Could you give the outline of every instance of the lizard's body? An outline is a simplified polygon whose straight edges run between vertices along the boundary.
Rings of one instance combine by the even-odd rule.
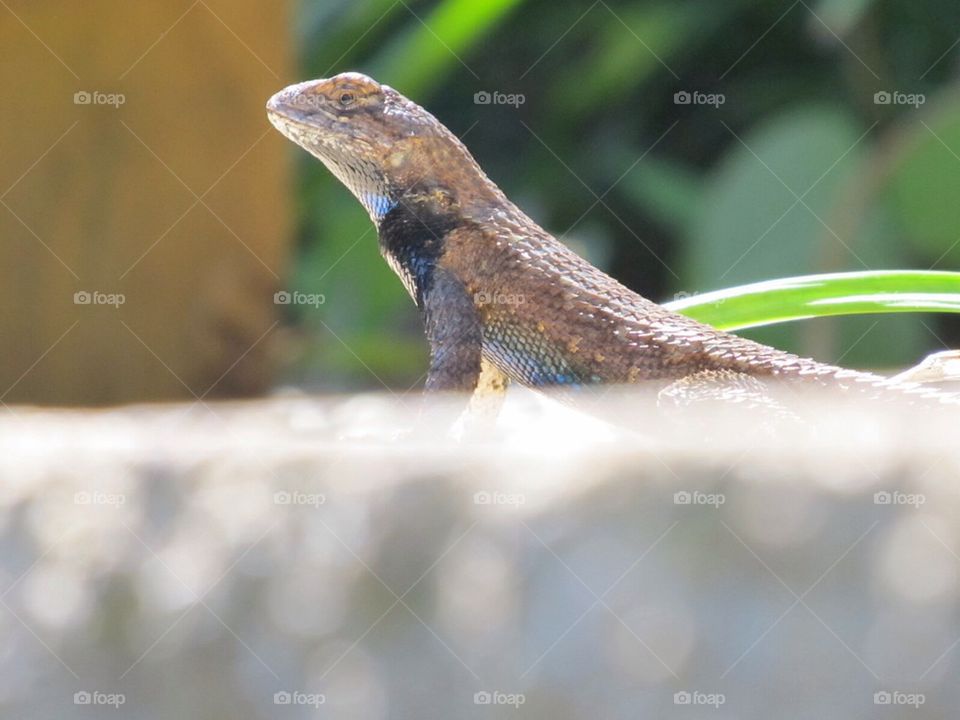
[[[292,86],[274,96],[268,105],[270,119],[281,132],[323,161],[365,206],[379,231],[381,250],[421,309],[432,356],[426,387],[433,390],[474,390],[486,384],[504,388],[508,379],[533,388],[576,388],[600,384],[651,382],[676,399],[690,388],[773,378],[861,388],[873,395],[891,389],[934,397],[938,394],[895,385],[880,376],[848,370],[804,358],[721,331],[668,310],[640,296],[575,254],[520,211],[481,170],[464,146],[428,112],[390,88],[355,72],[333,77]]]

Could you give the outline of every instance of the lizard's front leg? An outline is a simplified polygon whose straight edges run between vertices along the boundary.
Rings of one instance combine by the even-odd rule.
[[[426,389],[431,392],[442,391],[474,391],[477,387],[481,372],[482,340],[482,328],[480,319],[473,302],[462,283],[447,269],[438,266],[433,272],[428,286],[422,289],[420,300],[426,335],[430,350],[430,366],[426,382]]]
[[[473,393],[463,419],[466,431],[489,427],[496,418],[503,401],[508,382],[508,377],[482,356],[483,341],[482,322],[471,295],[452,272],[442,267],[436,267],[429,285],[422,293],[421,304],[426,334],[430,348],[430,366],[426,383],[427,392],[457,391]]]

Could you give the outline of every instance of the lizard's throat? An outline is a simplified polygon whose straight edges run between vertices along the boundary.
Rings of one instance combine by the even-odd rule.
[[[374,223],[379,226],[384,217],[396,206],[397,202],[393,197],[386,182],[374,163],[351,157],[342,156],[338,153],[330,153],[323,151],[312,151],[327,167],[351,192],[360,202],[367,211]]]
[[[328,167],[355,196],[367,211],[375,225],[379,226],[384,217],[397,205],[397,201],[393,198],[386,184],[373,171],[365,172],[362,166],[328,163]]]
[[[397,205],[397,201],[392,198],[386,191],[379,188],[369,190],[354,192],[367,211],[374,223],[379,226],[384,217]]]

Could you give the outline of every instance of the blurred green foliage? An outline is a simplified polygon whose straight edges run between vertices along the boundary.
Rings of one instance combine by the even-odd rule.
[[[960,109],[956,88],[960,5],[950,0],[809,0],[795,3],[760,0],[600,0],[594,3],[557,0],[330,0],[304,3],[296,23],[304,79],[350,70],[366,72],[423,104],[465,142],[494,181],[539,223],[638,292],[660,301],[744,283],[810,273],[901,268],[960,270]],[[301,247],[293,284],[302,291],[325,293],[326,304],[296,316],[302,350],[290,380],[327,389],[388,386],[402,391],[418,383],[426,366],[426,348],[414,306],[378,253],[375,232],[361,207],[320,164],[292,148],[300,167]],[[913,363],[929,351],[960,342],[955,318],[899,315],[821,320],[749,331],[753,337],[829,361],[871,367]],[[524,94],[520,107],[474,104],[474,93],[482,90]],[[677,103],[678,92],[722,94],[723,104]]]

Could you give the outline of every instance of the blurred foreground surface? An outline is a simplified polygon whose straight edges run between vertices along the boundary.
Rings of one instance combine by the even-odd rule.
[[[523,394],[511,397],[493,438],[477,444],[393,434],[410,423],[418,402],[372,396],[337,399],[286,398],[256,403],[129,408],[94,413],[14,409],[0,420],[0,717],[6,718],[455,718],[955,718],[960,667],[960,458],[954,413],[820,406],[824,424],[804,439],[763,435],[749,417],[703,418],[695,431],[673,426],[643,439]],[[711,428],[716,444],[703,443],[703,427]]]

